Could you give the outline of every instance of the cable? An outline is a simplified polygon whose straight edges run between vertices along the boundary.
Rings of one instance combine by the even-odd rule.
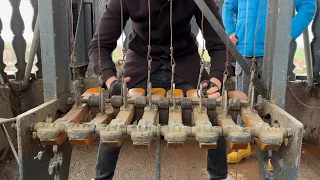
[[[320,106],[316,107],[318,106],[310,106],[302,102],[295,94],[295,92],[294,94],[289,84],[287,82],[287,86],[289,90],[291,93],[300,104],[310,109],[320,109]]]
[[[3,92],[0,91],[1,98],[3,99],[5,103],[9,106],[18,114],[20,114],[20,112],[12,105],[8,99],[6,99],[5,94],[4,96]]]

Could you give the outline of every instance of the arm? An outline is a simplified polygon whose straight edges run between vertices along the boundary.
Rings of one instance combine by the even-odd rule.
[[[101,57],[102,73],[103,79],[107,87],[109,88],[111,83],[116,79],[116,70],[115,65],[112,59],[112,53],[117,45],[117,41],[120,36],[122,32],[121,25],[121,8],[119,0],[109,0],[107,4],[106,10],[100,20],[99,24],[89,47],[89,58],[93,65],[96,74],[99,74],[99,65],[98,58],[99,60],[98,47],[98,28],[100,28],[100,34],[99,32],[100,40],[100,51]],[[123,27],[125,27],[126,23],[129,18],[129,16],[125,0],[123,0],[123,23],[124,23]]]
[[[204,27],[202,31],[201,25],[202,17],[202,13],[201,8],[200,10],[196,4],[195,12],[195,16],[197,23],[204,35],[204,38],[206,42],[206,47],[211,58],[211,62],[210,75],[212,78],[213,82],[217,84],[220,88],[223,77],[223,73],[225,69],[226,51],[226,47],[210,24],[206,19],[205,17],[204,22]],[[222,26],[222,20],[219,12],[214,0],[205,0],[205,2],[209,8],[218,20]],[[219,82],[216,81],[218,80]]]
[[[238,9],[238,0],[226,0],[224,3],[222,10],[222,18],[224,25],[226,29],[226,33],[230,36],[230,35],[235,33],[236,21],[236,16]]]
[[[292,21],[292,25],[291,36],[294,40],[299,37],[308,26],[313,19],[315,15],[317,8],[316,0],[296,0],[294,1],[297,13],[295,17],[294,17]]]

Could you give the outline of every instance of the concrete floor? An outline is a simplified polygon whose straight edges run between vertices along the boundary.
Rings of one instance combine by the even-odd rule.
[[[162,141],[161,158],[161,177],[165,180],[176,180],[180,179],[189,180],[204,180],[208,179],[206,168],[205,151],[199,149],[197,144],[192,141],[186,143],[185,148],[181,149],[167,149]],[[155,146],[154,144],[150,150],[134,150],[130,141],[125,141],[119,158],[117,169],[115,175],[114,180],[148,180],[155,179]],[[69,180],[90,180],[94,171],[98,146],[94,146],[92,147],[75,147],[73,153],[70,169],[70,173]],[[299,179],[304,180],[315,180],[320,178],[320,147],[313,145],[303,145]],[[238,180],[255,180],[259,179],[257,157],[255,149],[254,147],[252,151],[252,156],[240,162],[238,166]],[[0,180],[11,180],[18,179],[18,168],[13,158],[12,160],[0,165]],[[236,179],[236,165],[229,165],[229,179]]]

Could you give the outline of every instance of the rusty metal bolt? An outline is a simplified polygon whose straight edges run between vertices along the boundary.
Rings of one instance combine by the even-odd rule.
[[[192,100],[190,98],[184,97],[181,99],[181,108],[186,109],[192,109],[193,105],[192,104]]]
[[[53,174],[55,171],[58,165],[58,162],[52,162],[54,163],[50,166],[49,167],[48,169],[49,175],[53,175]]]
[[[268,158],[271,158],[272,156],[272,150],[268,150]]]
[[[289,138],[293,137],[293,133],[292,129],[287,129],[287,134],[288,138]]]
[[[90,95],[88,99],[88,104],[90,107],[99,105],[99,97],[100,96]]]
[[[37,139],[37,132],[33,132],[32,134],[32,138],[35,139]]]
[[[137,98],[136,96],[135,102],[135,106],[138,108],[145,108],[146,106],[147,101],[145,96],[138,96]]]
[[[228,109],[229,108],[230,110],[239,111],[241,108],[241,101],[239,99],[235,98],[231,99],[230,99],[228,103],[229,103]]]
[[[169,103],[170,105],[169,100],[169,99],[165,97],[161,97],[158,101],[158,107],[161,109],[168,109],[169,107]]]
[[[68,104],[70,105],[74,103],[74,99],[70,97],[68,99]]]
[[[36,157],[33,158],[36,159],[41,160],[41,159],[43,155],[44,151],[39,151]]]
[[[281,171],[283,171],[284,167],[284,163],[283,159],[280,159],[279,162],[279,166]]]
[[[112,107],[116,108],[120,108],[123,104],[123,100],[121,96],[112,96],[111,99],[111,103]]]
[[[58,152],[58,146],[57,145],[53,145],[53,152],[56,153]]]
[[[216,105],[217,103],[215,98],[207,98],[206,101],[206,108],[209,110],[215,110],[216,109]]]

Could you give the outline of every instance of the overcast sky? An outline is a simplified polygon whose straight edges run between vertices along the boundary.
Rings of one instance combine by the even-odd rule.
[[[0,13],[0,17],[2,21],[3,25],[2,36],[5,42],[9,42],[9,44],[12,40],[13,36],[10,26],[11,17],[12,13],[12,9],[9,0],[1,0]],[[26,39],[27,43],[31,43],[33,34],[32,31],[31,27],[33,15],[33,9],[31,5],[29,0],[22,0],[21,3],[20,7],[20,11],[25,23],[24,38]],[[302,34],[298,39],[298,45],[299,47],[303,47]],[[197,39],[200,41],[199,45],[202,45],[201,40],[202,42],[201,34],[202,33],[200,33]],[[312,37],[312,33],[310,33],[311,38]],[[119,44],[122,41],[118,41]]]

